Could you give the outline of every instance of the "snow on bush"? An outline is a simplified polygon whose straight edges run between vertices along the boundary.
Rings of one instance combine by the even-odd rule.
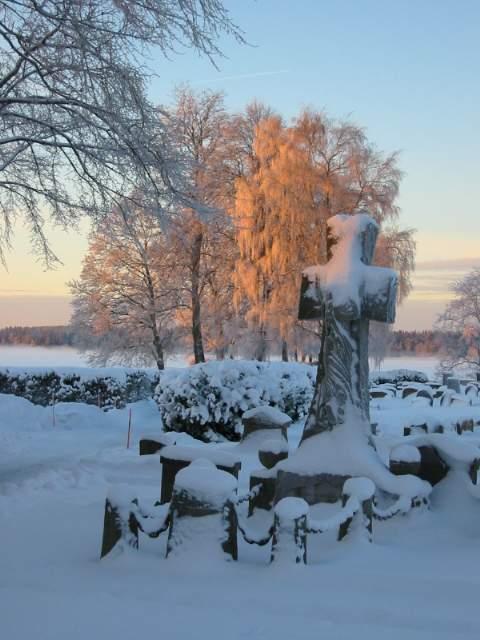
[[[308,410],[313,393],[316,370],[310,366],[293,363],[266,363],[242,361],[226,361],[222,362],[211,362],[175,372],[175,375],[163,374],[156,391],[155,398],[160,410],[165,430],[170,431],[185,432],[196,438],[206,441],[216,440],[222,437],[231,440],[238,440],[242,430],[241,419],[244,411],[261,406],[272,406],[287,414],[295,421],[304,417]]]
[[[397,384],[401,382],[415,382],[424,383],[428,382],[428,377],[423,372],[406,369],[394,369],[394,370],[370,372],[370,384],[376,385],[388,383]]]
[[[24,398],[37,405],[46,406],[63,402],[77,402],[96,405],[106,410],[124,407],[127,402],[134,402],[147,398],[152,397],[154,385],[158,382],[158,378],[152,379],[143,371],[127,372],[123,382],[110,376],[100,376],[82,379],[80,375],[73,373],[61,375],[53,371],[48,371],[40,373],[11,373],[8,369],[0,372],[0,393],[13,395]]]

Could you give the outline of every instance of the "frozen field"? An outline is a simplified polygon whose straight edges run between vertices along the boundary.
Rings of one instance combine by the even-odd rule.
[[[150,401],[133,404],[133,448],[126,450],[128,409],[104,413],[95,407],[82,405],[58,405],[55,428],[52,423],[51,408],[38,407],[14,396],[0,396],[0,517],[2,524],[0,552],[0,592],[1,637],[7,640],[90,640],[130,640],[134,638],[167,637],[176,640],[316,640],[323,638],[330,640],[460,640],[478,637],[478,599],[480,575],[477,569],[480,540],[480,503],[469,494],[462,475],[453,471],[434,490],[431,507],[384,523],[374,521],[374,544],[351,540],[337,544],[320,536],[309,537],[310,566],[280,567],[268,564],[268,548],[254,554],[241,546],[242,563],[229,563],[213,559],[199,550],[194,562],[175,557],[164,560],[164,535],[158,540],[140,539],[141,550],[99,559],[105,497],[109,487],[127,482],[140,497],[153,500],[159,497],[160,471],[158,455],[139,457],[137,446],[140,434],[157,432],[160,427],[156,406]],[[386,406],[373,409],[383,431],[402,429],[401,404]],[[242,492],[246,487],[246,472],[259,465],[254,451],[243,448]],[[288,439],[296,443],[302,425],[295,425]],[[480,419],[480,406],[463,411]],[[418,408],[422,419],[428,418],[429,407]],[[185,435],[181,442],[195,443]],[[231,444],[207,446],[235,447]]]
[[[11,346],[0,345],[0,368],[9,367],[40,367],[51,368],[84,367],[88,366],[85,355],[70,347],[45,347]],[[438,359],[433,357],[388,357],[382,365],[381,370],[404,368],[416,369],[425,372],[429,377],[433,376],[438,365]],[[179,367],[187,366],[187,357],[180,355],[168,356],[167,367]]]

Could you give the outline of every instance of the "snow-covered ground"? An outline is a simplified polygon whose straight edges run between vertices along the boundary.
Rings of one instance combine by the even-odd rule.
[[[425,373],[429,379],[434,379],[436,376],[436,371],[439,365],[439,359],[435,357],[421,356],[393,356],[385,358],[379,370],[382,371],[396,369],[413,369]],[[371,366],[370,369],[372,372],[378,370]]]
[[[17,345],[0,345],[0,367],[56,367],[87,366],[87,362],[84,356],[77,350],[70,347],[48,347]]]
[[[0,368],[11,367],[40,367],[51,368],[84,367],[88,366],[86,356],[77,350],[70,347],[34,347],[18,345],[12,346],[0,345]],[[438,359],[434,357],[410,356],[387,357],[382,365],[381,370],[408,368],[424,371],[429,377],[433,375],[438,365]],[[187,367],[188,357],[181,354],[169,355],[167,362],[167,367]]]
[[[0,368],[10,367],[32,368],[34,367],[62,369],[70,368],[89,367],[86,353],[81,352],[74,348],[65,346],[49,347],[18,345],[0,345]],[[168,356],[167,363],[169,367],[186,367],[188,358],[182,354]]]
[[[178,557],[164,558],[164,540],[140,539],[141,549],[99,560],[105,496],[110,486],[126,482],[139,497],[152,501],[159,497],[160,469],[158,456],[138,456],[139,435],[156,433],[160,424],[155,403],[146,401],[132,405],[132,447],[126,450],[128,409],[105,413],[90,405],[57,405],[55,427],[52,420],[52,409],[39,407],[12,396],[0,396],[0,635],[7,640],[85,640],[89,638],[115,640],[163,636],[175,639],[242,640],[310,640],[459,639],[478,637],[477,601],[480,588],[480,575],[476,568],[480,541],[480,504],[465,489],[462,478],[451,472],[433,492],[431,508],[383,523],[375,521],[373,545],[352,540],[336,544],[321,536],[309,536],[309,566],[269,566],[267,547],[256,553],[241,545],[242,563],[215,562],[199,548],[194,563]],[[237,450],[243,459],[242,491],[250,468],[259,466],[254,451],[243,444]],[[405,412],[422,411],[421,421],[430,409],[405,403]],[[377,407],[375,416],[388,423],[388,408]],[[402,429],[402,405],[395,405],[396,426]],[[293,426],[289,437],[294,444],[300,435],[301,425]],[[181,444],[195,443],[184,435]],[[239,445],[209,445],[231,449]]]

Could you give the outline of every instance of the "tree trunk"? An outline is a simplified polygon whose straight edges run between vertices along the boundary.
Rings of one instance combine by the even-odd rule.
[[[155,326],[153,330],[153,343],[155,358],[156,363],[158,370],[162,371],[165,367],[164,358],[164,354],[161,342],[157,331]]]
[[[201,253],[203,238],[203,233],[201,229],[195,234],[193,242],[191,257],[191,286],[192,318],[192,331],[193,345],[195,364],[201,363],[205,362],[201,323],[200,279]]]
[[[254,355],[255,359],[262,362],[266,360],[267,354],[267,339],[265,326],[262,324],[259,329],[258,336],[258,343],[256,346],[255,353]]]
[[[164,370],[165,366],[164,361],[164,355],[162,343],[158,330],[157,321],[156,299],[154,285],[147,262],[144,265],[147,284],[148,293],[150,300],[150,327],[152,332],[154,356],[158,370]]]
[[[227,352],[227,347],[225,341],[225,337],[223,323],[220,319],[219,324],[218,332],[217,345],[218,345],[215,350],[216,360],[220,361],[224,360]]]
[[[288,354],[288,344],[286,340],[282,340],[282,355],[281,353],[282,361],[284,362],[288,362],[289,359]]]

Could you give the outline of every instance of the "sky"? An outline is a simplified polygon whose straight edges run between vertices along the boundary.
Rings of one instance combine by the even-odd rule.
[[[480,264],[480,206],[478,197],[480,137],[478,122],[480,51],[480,2],[476,0],[329,0],[226,0],[232,19],[244,30],[247,46],[223,37],[219,44],[225,57],[217,60],[217,70],[209,61],[186,49],[167,61],[154,52],[148,64],[157,74],[152,80],[150,95],[158,103],[169,103],[176,85],[187,82],[195,88],[224,91],[228,108],[238,111],[254,99],[267,103],[289,120],[307,105],[326,112],[335,117],[348,117],[366,129],[369,139],[385,152],[398,151],[404,176],[400,189],[401,226],[416,229],[417,261],[413,292],[398,310],[396,329],[429,329],[449,298],[449,285]],[[86,249],[88,225],[84,222],[77,230],[49,229],[52,246],[64,264],[48,273],[30,252],[28,234],[18,226],[0,285],[0,324],[61,324],[69,321],[68,282],[79,276],[82,257]]]

